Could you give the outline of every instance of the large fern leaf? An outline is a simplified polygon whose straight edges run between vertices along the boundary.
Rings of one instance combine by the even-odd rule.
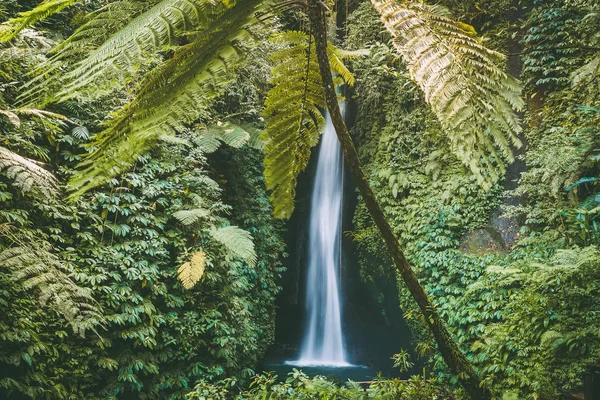
[[[127,168],[160,137],[183,130],[186,126],[203,115],[213,99],[220,94],[234,76],[234,67],[243,60],[244,53],[242,47],[249,39],[245,26],[255,22],[254,14],[260,9],[263,0],[245,0],[238,3],[213,22],[209,28],[195,33],[192,42],[177,49],[172,58],[152,70],[141,83],[133,101],[116,114],[105,130],[95,137],[93,144],[94,151],[81,165],[84,169],[70,182],[77,195],[102,183]]]
[[[216,0],[163,0],[131,21],[78,63],[69,71],[59,78],[62,86],[53,97],[52,101],[63,101],[75,97],[81,97],[92,100],[106,91],[96,90],[98,86],[106,88],[107,83],[117,87],[136,71],[136,66],[143,65],[146,58],[162,46],[176,44],[175,39],[185,32],[196,31],[207,28],[209,22],[216,19],[226,11],[230,3]]]
[[[215,228],[210,229],[209,232],[215,239],[225,246],[230,253],[235,257],[242,259],[251,265],[255,265],[257,258],[254,247],[252,235],[248,232],[236,226],[225,226],[227,227]]]
[[[109,4],[92,14],[89,21],[81,27],[69,38],[54,50],[51,58],[38,69],[38,77],[29,83],[30,88],[22,93],[19,98],[22,103],[33,103],[39,106],[51,102],[63,101],[72,98],[95,99],[123,86],[140,68],[153,60],[152,55],[163,46],[176,44],[176,38],[186,30],[202,29],[213,16],[225,6],[217,7],[218,0],[163,0],[141,1],[123,0]]]
[[[32,289],[37,290],[38,298],[42,306],[46,306],[60,313],[68,322],[76,333],[83,335],[86,330],[92,329],[103,320],[101,309],[88,290],[79,286],[70,278],[67,266],[55,255],[51,252],[52,248],[49,243],[22,237],[15,235],[10,228],[5,225],[0,228],[0,235],[11,239],[14,245],[0,252],[0,266],[11,271],[12,278],[26,289]]]
[[[265,176],[268,189],[272,190],[271,197],[275,217],[288,218],[293,211],[297,177],[305,169],[310,157],[311,148],[317,144],[326,122],[320,110],[327,108],[321,78],[312,37],[303,32],[291,31],[277,34],[272,37],[273,42],[282,44],[282,48],[273,54],[271,58],[275,65],[272,70],[271,87],[265,102],[266,129],[263,134],[265,156]],[[330,45],[328,50],[332,69],[351,85],[354,81],[353,77],[340,58],[354,55],[354,53],[345,53]],[[336,84],[343,83],[338,78]]]
[[[222,143],[235,148],[239,148],[248,143],[251,138],[251,133],[243,127],[231,122],[227,122],[223,123],[219,123],[204,129],[199,129],[194,142],[201,147],[205,153],[211,153],[217,150]]]
[[[198,222],[207,220],[211,216],[210,211],[207,207],[206,200],[199,195],[191,192],[190,196],[195,208],[182,210],[176,212],[172,215],[183,224],[187,226],[192,225]]]
[[[200,280],[204,273],[206,264],[206,255],[203,251],[199,251],[194,253],[189,262],[182,264],[178,269],[178,277],[182,284],[186,289],[190,289],[194,287],[196,283]]]
[[[0,25],[0,42],[5,42],[10,40],[19,34],[22,30],[35,23],[61,11],[65,8],[82,0],[44,0],[32,10],[20,13],[18,17],[11,19]]]
[[[42,194],[49,198],[56,197],[59,191],[58,181],[51,172],[43,168],[40,163],[30,159],[21,156],[3,147],[0,147],[0,170],[4,170],[4,172],[8,178],[13,180],[14,185],[23,192],[28,192],[35,189],[39,190]]]
[[[600,55],[597,55],[581,67],[574,71],[571,76],[572,82],[574,87],[582,87],[587,86],[587,90],[592,93],[596,93],[600,88]]]
[[[520,96],[521,88],[518,81],[501,70],[497,65],[505,56],[481,46],[471,35],[473,29],[465,29],[466,25],[455,22],[448,17],[444,8],[415,2],[398,2],[394,0],[371,0],[386,27],[394,38],[394,45],[406,62],[410,74],[424,92],[426,100],[440,120],[456,154],[470,169],[484,187],[488,187],[503,174],[505,162],[513,159],[511,145],[522,146],[518,136],[522,129],[515,111],[522,110],[523,102]]]

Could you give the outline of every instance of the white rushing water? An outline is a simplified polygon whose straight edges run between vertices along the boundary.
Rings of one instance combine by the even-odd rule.
[[[346,362],[341,320],[339,280],[340,274],[341,234],[341,221],[343,194],[343,159],[340,145],[329,115],[327,115],[327,124],[322,139],[311,202],[309,236],[309,260],[307,272],[306,304],[308,323],[301,350],[300,359],[292,363],[301,366],[351,366]]]

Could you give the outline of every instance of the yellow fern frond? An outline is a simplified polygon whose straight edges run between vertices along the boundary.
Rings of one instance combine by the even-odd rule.
[[[186,289],[192,289],[196,284],[202,277],[204,273],[206,264],[206,255],[203,251],[199,251],[194,253],[189,262],[182,264],[178,269],[178,277],[182,284]]]

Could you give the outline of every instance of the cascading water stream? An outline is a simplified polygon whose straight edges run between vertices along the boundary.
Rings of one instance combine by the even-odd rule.
[[[317,169],[312,195],[309,234],[309,260],[307,272],[306,300],[308,324],[301,349],[300,359],[291,363],[300,366],[351,366],[346,361],[341,319],[339,280],[341,245],[341,225],[343,193],[343,159],[340,145],[329,115],[327,115],[326,128],[319,153]]]

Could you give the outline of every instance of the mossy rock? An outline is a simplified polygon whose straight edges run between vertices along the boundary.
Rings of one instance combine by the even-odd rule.
[[[505,245],[501,235],[497,230],[488,227],[486,228],[479,229],[465,233],[461,241],[460,249],[464,252],[474,254],[479,254],[491,252],[504,253],[505,251]]]

